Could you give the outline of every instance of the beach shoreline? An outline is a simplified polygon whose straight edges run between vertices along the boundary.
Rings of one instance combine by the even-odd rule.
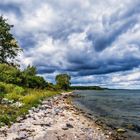
[[[126,136],[123,135],[123,132],[117,132],[117,129],[111,126],[109,126],[99,118],[94,116],[93,112],[87,108],[83,105],[78,103],[78,104],[73,102],[75,101],[72,99],[71,99],[72,101],[70,103],[76,110],[86,118],[89,122],[93,123],[94,127],[98,127],[97,128],[102,130],[102,132],[106,135],[109,140],[122,140],[126,139]],[[77,97],[77,95],[73,95],[73,98],[79,98],[79,94]]]
[[[61,95],[54,96],[49,99],[44,100],[41,105],[40,105],[36,108],[33,107],[25,117],[21,117],[17,118],[17,122],[13,124],[9,127],[7,126],[0,128],[0,140],[22,140],[20,139],[27,140],[95,140],[113,140],[112,136],[110,135],[113,133],[108,134],[104,131],[103,131],[102,127],[98,125],[85,113],[70,102],[70,98],[74,95],[70,93],[72,92],[69,92],[65,93],[61,93]]]

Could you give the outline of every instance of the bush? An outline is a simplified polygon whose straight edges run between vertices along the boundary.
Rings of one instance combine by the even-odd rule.
[[[0,64],[0,81],[2,82],[14,84],[25,87],[32,88],[41,88],[41,89],[45,88],[48,84],[47,83],[44,79],[45,78],[36,75],[36,68],[34,67],[28,66],[25,70],[21,71],[18,68],[4,64]],[[5,88],[1,87],[0,91],[4,91],[4,89]]]
[[[47,84],[45,80],[44,81],[43,77],[37,76],[28,76],[26,79],[26,86],[30,88],[41,88],[41,89],[45,88]]]
[[[22,94],[25,92],[25,89],[21,87],[17,86],[13,84],[8,84],[1,82],[0,83],[0,92],[3,93],[8,93],[13,92],[17,93]]]
[[[8,99],[9,100],[19,101],[22,96],[25,95],[25,89],[21,87],[11,84],[8,84],[0,82],[0,91],[1,95]]]
[[[0,117],[0,122],[1,122],[7,125],[10,123],[10,119],[9,115],[5,114],[1,116]]]
[[[5,91],[5,87],[1,82],[0,84],[0,93],[4,93]]]
[[[39,103],[38,96],[33,94],[29,94],[29,95],[22,97],[21,100],[23,103],[27,105],[28,104],[32,105],[37,104]]]
[[[15,93],[17,92],[11,92],[13,93],[6,94],[5,98],[7,98],[9,100],[14,100],[16,103],[16,101],[20,101],[20,100],[23,96],[20,94]]]
[[[15,92],[15,93],[24,95],[25,93],[25,89],[23,87],[15,86],[15,89],[14,87],[13,92]]]
[[[0,81],[2,82],[15,84],[19,84],[21,81],[20,74],[20,70],[15,67],[4,64],[0,64]]]
[[[7,84],[2,82],[0,82],[0,93],[8,93],[12,92],[15,87],[15,86],[11,84]]]

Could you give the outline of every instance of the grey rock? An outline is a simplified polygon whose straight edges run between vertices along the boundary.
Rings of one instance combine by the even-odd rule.
[[[64,126],[61,128],[64,130],[68,130],[68,127]]]
[[[36,122],[32,124],[36,125],[45,126],[46,126],[50,127],[51,125],[50,121],[49,123],[45,122]]]
[[[73,125],[69,124],[71,123],[66,123],[66,127],[71,128],[73,128]]]
[[[23,106],[24,104],[20,102],[16,102],[16,103],[11,104],[11,106],[19,108]]]
[[[122,133],[126,132],[126,130],[122,128],[118,128],[117,131],[118,133]]]
[[[21,139],[25,139],[29,136],[27,136],[27,132],[25,131],[20,131],[18,137],[18,139],[23,140]]]

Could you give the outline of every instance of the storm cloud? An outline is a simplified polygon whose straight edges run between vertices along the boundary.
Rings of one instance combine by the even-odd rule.
[[[131,1],[127,0],[122,1],[102,0],[101,1],[95,0],[55,0],[27,0],[29,1],[21,0],[5,0],[0,2],[0,12],[6,19],[7,17],[9,23],[14,25],[14,29],[12,31],[24,51],[19,57],[22,69],[29,64],[34,65],[37,67],[39,75],[41,75],[51,82],[54,82],[55,75],[59,73],[69,73],[72,77],[72,84],[77,85],[100,85],[108,87],[121,88],[127,88],[131,86],[133,88],[139,88],[140,82],[139,74],[140,70],[140,1],[138,0]],[[133,77],[135,78],[128,78]]]

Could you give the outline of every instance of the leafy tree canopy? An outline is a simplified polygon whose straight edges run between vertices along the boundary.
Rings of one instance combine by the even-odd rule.
[[[37,73],[36,67],[34,66],[32,66],[28,65],[26,69],[25,68],[23,72],[28,75],[33,76],[35,76]]]
[[[70,81],[71,77],[67,74],[61,74],[57,75],[55,79],[56,81],[56,86],[61,89],[66,90],[68,90],[70,86]]]
[[[0,63],[4,63],[12,65],[15,65],[15,57],[17,56],[19,51],[21,51],[20,47],[18,46],[17,42],[14,37],[10,32],[12,27],[14,26],[12,25],[10,25],[8,24],[6,19],[4,19],[1,15],[0,17]]]

